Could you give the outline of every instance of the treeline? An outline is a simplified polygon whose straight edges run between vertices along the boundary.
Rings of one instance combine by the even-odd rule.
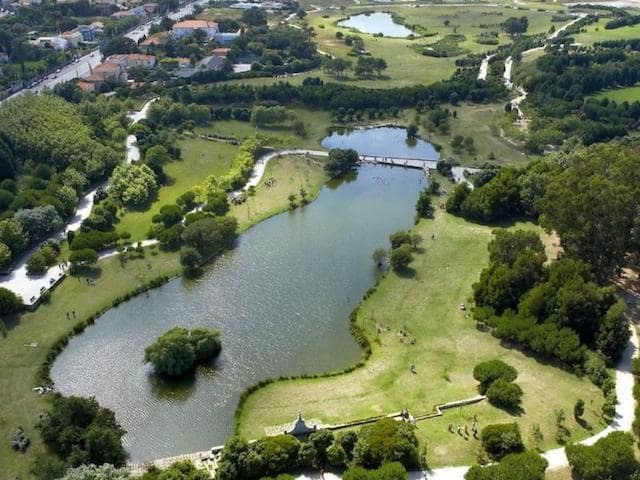
[[[257,479],[307,468],[334,468],[341,469],[351,466],[361,472],[360,476],[354,476],[347,470],[344,478],[390,478],[406,478],[405,468],[410,469],[419,467],[418,441],[415,435],[415,427],[405,422],[400,422],[387,418],[361,428],[359,432],[349,431],[334,435],[330,430],[319,430],[310,434],[307,441],[300,441],[292,435],[284,434],[262,438],[251,444],[239,437],[232,437],[226,443],[221,455],[216,474],[216,480],[246,480]],[[390,464],[387,462],[398,462],[395,476],[369,476],[365,469],[376,469]]]
[[[312,108],[335,111],[341,108],[359,110],[401,108],[415,108],[416,106],[454,101],[470,101],[475,102],[494,101],[506,94],[504,87],[500,81],[477,81],[477,72],[459,70],[449,81],[441,82],[426,86],[419,86],[385,89],[360,88],[336,83],[325,83],[318,79],[306,78],[302,85],[293,85],[286,82],[280,82],[274,85],[259,86],[243,85],[225,85],[183,89],[175,93],[183,103],[191,103],[215,105],[250,105],[257,101],[273,101],[282,104],[297,102]]]
[[[519,80],[528,93],[526,104],[534,110],[529,126],[530,133],[525,146],[529,152],[540,153],[548,145],[560,145],[568,138],[587,145],[622,136],[635,127],[640,117],[640,104],[623,102],[619,104],[606,100],[584,99],[589,95],[604,89],[635,85],[640,79],[640,57],[631,49],[609,42],[606,47],[573,50],[554,47],[536,62],[536,71]]]
[[[74,212],[79,197],[91,183],[106,178],[121,158],[121,146],[126,137],[126,109],[118,99],[103,99],[93,102],[85,101],[77,105],[70,104],[58,97],[50,95],[26,95],[5,104],[0,109],[0,269],[7,267],[13,259],[31,245],[43,239],[62,225],[62,221]]]
[[[495,239],[489,244],[490,265],[482,271],[479,281],[473,287],[476,307],[474,317],[492,328],[493,334],[499,338],[522,345],[544,358],[556,360],[571,367],[582,367],[588,358],[587,349],[600,352],[611,365],[619,359],[629,338],[629,326],[625,314],[626,307],[623,301],[617,298],[613,287],[601,287],[596,283],[588,264],[582,261],[568,258],[562,258],[547,265],[544,247],[536,233],[521,230],[513,232],[497,230]]]
[[[640,181],[636,161],[640,147],[637,143],[626,145],[618,142],[579,148],[569,154],[560,153],[545,161],[535,161],[523,169],[505,168],[487,172],[474,178],[476,187],[472,190],[465,184],[457,185],[446,203],[447,211],[478,221],[493,222],[525,216],[539,221],[546,228],[559,234],[565,255],[588,263],[598,283],[605,284],[615,277],[626,263],[637,263],[640,256],[640,231],[639,227]]]

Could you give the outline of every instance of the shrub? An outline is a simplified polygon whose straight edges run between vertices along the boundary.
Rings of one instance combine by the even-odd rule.
[[[17,295],[13,292],[3,287],[0,287],[0,316],[8,315],[14,313],[18,311],[22,308],[22,301],[21,297]]]
[[[392,267],[395,271],[405,270],[413,260],[413,257],[411,251],[411,246],[407,244],[404,244],[400,246],[391,250],[390,259],[390,263]]]
[[[496,359],[479,363],[474,368],[473,375],[474,379],[480,382],[479,389],[480,393],[484,394],[493,382],[500,379],[510,383],[516,379],[518,374],[516,369],[510,365],[500,360]]]
[[[491,384],[486,393],[488,400],[492,405],[509,410],[513,410],[519,407],[523,393],[521,388],[516,384],[507,381],[502,379],[498,379]]]
[[[48,267],[45,256],[39,251],[37,251],[31,255],[28,260],[26,266],[27,273],[30,275],[41,274],[45,273],[47,271]]]
[[[397,422],[391,419],[385,418],[361,429],[354,450],[354,462],[368,468],[377,468],[383,463],[389,461],[396,461],[401,463],[407,468],[413,468],[419,464],[418,449],[418,441],[415,435],[413,426],[403,422]]]
[[[327,461],[329,465],[336,468],[340,468],[344,467],[346,460],[346,454],[342,446],[338,443],[335,443],[326,450],[326,455]]]
[[[544,480],[545,478],[545,471],[548,465],[547,461],[537,453],[532,451],[525,452],[506,455],[499,463],[485,467],[481,467],[477,465],[472,466],[465,475],[465,480]]]
[[[191,331],[180,327],[175,327],[162,335],[151,345],[145,349],[145,361],[152,363],[157,373],[172,376],[179,376],[193,370],[198,362],[203,362],[211,359],[218,355],[221,349],[219,334],[216,330],[206,329],[195,329]]]
[[[509,453],[518,453],[524,451],[524,446],[521,437],[519,428],[516,423],[508,423],[504,424],[494,424],[484,427],[481,433],[482,443],[483,447],[489,455],[496,460],[499,460]]]

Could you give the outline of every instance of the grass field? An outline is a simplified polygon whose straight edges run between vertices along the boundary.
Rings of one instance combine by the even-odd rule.
[[[257,127],[248,122],[233,120],[225,120],[212,122],[210,126],[197,128],[195,133],[204,134],[213,134],[244,139],[258,133],[268,137],[270,146],[277,147],[291,147],[315,149],[320,148],[320,142],[327,134],[327,130],[331,125],[331,116],[328,111],[320,110],[311,110],[303,108],[291,108],[296,118],[304,123],[307,135],[302,136],[296,135],[292,130],[291,126]]]
[[[605,25],[611,18],[601,18],[596,22],[584,27],[584,33],[581,33],[574,35],[575,42],[585,45],[592,45],[593,43],[608,40],[623,40],[636,38],[640,38],[640,24],[636,25],[623,27],[615,29],[608,30],[604,28]]]
[[[630,87],[608,90],[604,91],[592,96],[592,98],[600,99],[605,98],[620,103],[626,101],[630,103],[637,101],[640,101],[640,85]]]
[[[424,253],[418,254],[412,265],[414,274],[401,276],[391,273],[381,282],[376,292],[363,303],[357,320],[366,330],[372,342],[373,355],[364,367],[349,374],[326,379],[296,380],[272,384],[250,395],[240,415],[239,433],[249,438],[263,435],[265,427],[289,422],[299,410],[307,417],[330,424],[407,409],[416,414],[429,413],[435,404],[472,397],[478,393],[471,373],[475,364],[482,360],[500,358],[516,367],[519,372],[518,383],[524,391],[521,415],[513,416],[484,402],[448,412],[442,417],[420,423],[417,432],[422,442],[427,445],[429,466],[473,463],[479,443],[447,432],[447,424],[470,424],[475,413],[479,416],[481,428],[489,423],[518,421],[526,443],[530,443],[531,425],[539,424],[544,435],[543,448],[555,446],[554,410],[562,408],[566,411],[573,441],[593,433],[575,423],[570,413],[577,398],[583,398],[587,405],[586,419],[596,431],[603,427],[600,412],[603,399],[600,391],[586,379],[581,379],[562,370],[542,364],[518,351],[501,347],[497,339],[476,329],[473,320],[457,307],[470,298],[472,284],[487,261],[486,243],[491,239],[491,228],[472,224],[438,210],[435,220],[421,221],[415,229],[424,237]],[[400,330],[405,330],[417,343],[413,345],[401,341]],[[411,374],[410,364],[416,364],[417,374]],[[430,240],[433,232],[437,240]],[[378,326],[384,327],[378,334]]]
[[[500,134],[500,123],[504,116],[504,106],[500,104],[483,104],[479,105],[463,105],[448,108],[457,112],[457,118],[450,118],[450,133],[445,135],[436,132],[429,132],[422,128],[421,133],[426,139],[442,146],[441,157],[455,159],[461,164],[467,166],[481,165],[487,162],[503,165],[522,165],[529,159],[513,145],[507,142]],[[455,135],[470,136],[474,139],[475,152],[471,153],[464,151],[454,151],[450,144]],[[495,159],[489,159],[492,153]]]
[[[210,175],[222,174],[228,170],[239,147],[220,142],[216,142],[197,138],[184,137],[178,144],[182,151],[180,160],[170,162],[163,166],[169,181],[158,190],[157,196],[152,204],[144,209],[127,211],[121,218],[117,226],[117,232],[131,232],[133,242],[147,238],[147,233],[152,223],[152,217],[157,214],[163,205],[174,203],[177,198]]]
[[[354,30],[353,34],[361,36],[364,40],[365,47],[373,56],[385,58],[389,66],[381,79],[377,78],[357,81],[359,85],[383,88],[419,84],[428,84],[450,77],[455,70],[455,57],[438,58],[426,56],[416,52],[411,46],[432,44],[450,34],[462,34],[467,38],[458,44],[460,48],[470,53],[481,53],[497,48],[492,45],[483,45],[476,42],[476,36],[483,32],[494,31],[499,32],[499,44],[511,43],[510,39],[499,27],[510,16],[527,16],[529,20],[529,33],[547,32],[551,25],[551,13],[534,10],[518,10],[508,7],[492,7],[476,4],[472,4],[463,7],[431,4],[416,8],[404,5],[391,5],[377,6],[376,11],[387,11],[404,19],[407,24],[422,26],[431,36],[413,40],[397,38],[378,37]],[[350,29],[336,26],[336,21],[349,15],[355,15],[372,7],[350,7],[341,13],[315,12],[308,15],[307,20],[315,29],[318,48],[334,55],[352,59],[355,63],[355,58],[346,56],[351,48],[334,37],[339,30],[346,35],[350,33]],[[337,78],[333,80],[353,82],[353,78],[348,79]],[[447,26],[443,25],[445,21],[451,22]]]
[[[230,213],[238,219],[241,231],[250,226],[287,209],[289,204],[288,200],[289,194],[296,194],[300,199],[299,192],[302,186],[308,194],[308,200],[314,199],[328,178],[323,169],[324,160],[299,156],[285,156],[270,161],[267,166],[261,182],[256,188],[256,195],[248,197],[246,202],[240,205],[232,205]],[[265,182],[271,178],[276,180],[271,187],[266,187]]]

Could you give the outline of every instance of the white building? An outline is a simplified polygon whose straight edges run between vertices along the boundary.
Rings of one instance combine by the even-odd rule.
[[[214,22],[203,20],[188,20],[175,23],[172,29],[172,36],[175,38],[180,38],[192,34],[198,30],[205,32],[205,33],[209,39],[214,38],[219,31],[218,28],[218,24]]]

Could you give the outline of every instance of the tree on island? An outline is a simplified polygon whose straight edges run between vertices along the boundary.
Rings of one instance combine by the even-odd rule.
[[[339,177],[356,169],[359,158],[358,152],[352,149],[331,149],[329,152],[329,159],[324,168],[327,173],[333,178]]]
[[[171,376],[179,376],[194,370],[197,364],[202,363],[216,357],[221,352],[221,344],[219,332],[215,330],[202,328],[190,330],[180,327],[175,327],[162,335],[151,345],[145,349],[145,361],[153,364],[156,373]]]

